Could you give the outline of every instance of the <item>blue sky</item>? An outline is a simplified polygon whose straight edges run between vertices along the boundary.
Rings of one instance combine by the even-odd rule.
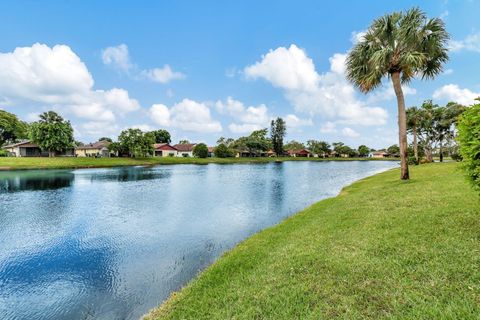
[[[146,130],[164,128],[171,131],[174,143],[183,138],[213,144],[219,136],[234,137],[248,134],[251,130],[267,126],[271,118],[281,116],[288,122],[287,140],[322,139],[330,142],[343,141],[352,146],[363,144],[376,148],[384,147],[396,143],[396,103],[389,83],[367,97],[354,90],[344,79],[343,61],[356,36],[368,27],[372,19],[389,12],[419,6],[431,17],[438,16],[443,18],[452,37],[450,61],[445,67],[445,73],[430,82],[414,81],[405,88],[407,105],[418,105],[425,99],[433,98],[438,104],[453,100],[467,104],[480,94],[480,36],[480,1],[450,1],[413,2],[345,1],[326,2],[320,1],[135,1],[1,1],[0,6],[0,107],[30,121],[34,121],[39,113],[53,108],[73,123],[77,139],[89,143],[104,135],[116,137],[122,129],[133,126]]]

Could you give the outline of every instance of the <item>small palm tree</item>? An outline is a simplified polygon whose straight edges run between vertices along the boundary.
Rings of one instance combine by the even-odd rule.
[[[407,11],[388,14],[374,21],[367,31],[363,39],[356,44],[350,52],[347,58],[347,78],[364,93],[368,92],[382,85],[382,79],[386,76],[392,80],[394,90],[397,98],[398,110],[399,141],[401,160],[401,179],[408,180],[409,176],[407,160],[407,141],[405,104],[402,85],[411,81],[415,76],[419,76],[423,79],[431,79],[442,72],[442,66],[448,59],[447,50],[447,44],[449,37],[442,20],[438,18],[428,19],[424,13],[416,7]]]
[[[406,111],[407,123],[407,127],[409,131],[410,131],[413,137],[413,145],[414,155],[416,163],[417,164],[419,163],[418,148],[418,131],[420,123],[422,119],[422,114],[421,110],[414,106],[407,109]]]

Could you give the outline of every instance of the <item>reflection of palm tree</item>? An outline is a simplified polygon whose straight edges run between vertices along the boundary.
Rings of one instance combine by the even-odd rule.
[[[407,143],[406,116],[404,96],[402,89],[402,85],[412,80],[415,76],[419,75],[424,79],[430,79],[441,73],[443,63],[448,60],[447,51],[447,42],[449,37],[442,20],[437,18],[427,19],[426,15],[417,7],[404,12],[395,12],[379,18],[374,21],[361,41],[356,44],[349,54],[347,60],[347,78],[364,93],[369,92],[382,84],[382,79],[386,76],[392,80],[394,90],[397,98],[398,112],[399,142],[401,161],[401,179],[409,179],[407,159]]]

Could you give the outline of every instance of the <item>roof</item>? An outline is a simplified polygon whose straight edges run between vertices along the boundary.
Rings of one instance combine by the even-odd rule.
[[[215,147],[208,147],[208,152],[213,153],[215,149]]]
[[[100,149],[108,147],[110,144],[110,142],[108,141],[103,140],[97,142],[88,144],[81,146],[76,147],[75,149],[87,150],[90,149]]]
[[[11,148],[21,146],[23,147],[38,148],[38,145],[34,143],[33,143],[29,140],[26,140],[19,142],[3,146],[2,148]]]
[[[305,149],[301,149],[297,150],[287,150],[287,153],[290,154],[309,154],[310,152],[309,150]]]
[[[196,144],[177,144],[173,146],[176,149],[180,152],[189,152],[193,151],[193,147],[194,148]]]
[[[376,154],[380,155],[389,154],[388,152],[383,150],[378,150],[380,151],[373,151],[372,154]]]
[[[167,143],[157,143],[159,144],[154,144],[154,149],[157,150],[177,150],[176,148]]]

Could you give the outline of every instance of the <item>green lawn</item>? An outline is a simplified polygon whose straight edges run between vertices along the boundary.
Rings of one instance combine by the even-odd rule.
[[[281,160],[282,161],[325,161],[330,160],[341,161],[364,160],[373,160],[370,158],[336,158],[332,159],[312,158],[295,158],[291,157],[279,158],[211,158],[196,158],[164,157],[140,158],[79,158],[69,157],[47,158],[38,158],[32,157],[30,158],[0,157],[0,170],[25,169],[32,169],[39,168],[43,169],[52,168],[77,168],[100,167],[128,166],[137,165],[183,164],[233,163],[258,163]],[[388,160],[399,161],[398,159],[373,159],[376,160]]]
[[[397,169],[362,180],[344,189],[339,196],[319,202],[279,224],[251,237],[227,253],[168,301],[148,315],[148,319],[421,319],[480,319],[480,198],[465,181],[457,163],[423,165],[411,168],[412,179],[407,182],[400,181]]]

